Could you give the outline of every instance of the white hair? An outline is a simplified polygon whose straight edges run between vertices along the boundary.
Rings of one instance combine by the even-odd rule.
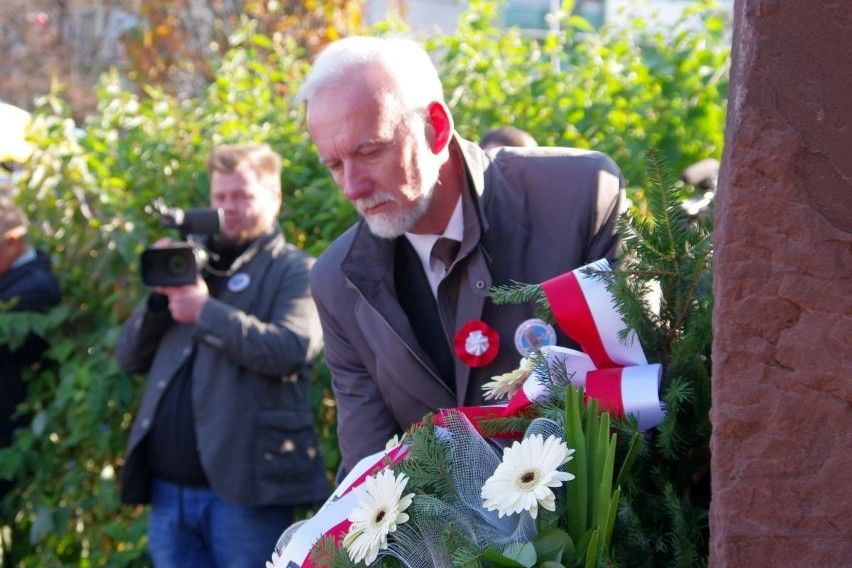
[[[352,36],[331,43],[318,56],[307,78],[296,96],[297,102],[308,102],[321,90],[338,86],[358,73],[365,66],[378,66],[395,80],[397,89],[403,103],[412,109],[421,108],[434,101],[444,102],[442,85],[435,67],[426,50],[417,42],[402,38],[384,38],[361,36]]]

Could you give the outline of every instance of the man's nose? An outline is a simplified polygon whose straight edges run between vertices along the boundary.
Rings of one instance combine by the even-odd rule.
[[[231,198],[224,198],[219,202],[219,207],[223,209],[226,213],[227,212],[235,210],[236,206],[236,200]]]
[[[342,187],[344,195],[347,199],[354,202],[370,193],[372,184],[364,169],[355,165],[346,167],[342,179]]]

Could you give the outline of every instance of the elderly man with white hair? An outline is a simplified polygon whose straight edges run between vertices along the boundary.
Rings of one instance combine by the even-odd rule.
[[[602,153],[565,148],[504,148],[487,151],[458,135],[436,68],[424,48],[409,40],[351,37],[333,43],[320,54],[298,97],[307,103],[308,128],[320,159],[362,219],[333,243],[318,260],[311,277],[312,292],[319,309],[337,406],[343,471],[351,469],[361,458],[383,449],[387,440],[421,419],[429,411],[483,403],[482,385],[492,377],[516,368],[520,357],[515,345],[516,333],[535,316],[534,304],[497,306],[488,298],[491,287],[519,282],[539,283],[595,260],[615,257],[620,242],[614,227],[624,199],[622,172]],[[571,343],[557,330],[559,343]]]

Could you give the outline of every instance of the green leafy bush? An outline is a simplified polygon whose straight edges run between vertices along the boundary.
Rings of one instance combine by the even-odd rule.
[[[644,188],[648,180],[642,156],[647,149],[655,148],[666,156],[675,172],[706,157],[721,157],[729,59],[724,16],[713,1],[697,2],[671,29],[638,19],[631,20],[626,28],[605,27],[596,32],[585,20],[569,14],[573,2],[564,2],[562,11],[554,15],[562,32],[551,32],[541,42],[523,38],[517,30],[500,30],[498,5],[484,0],[474,0],[453,36],[432,38],[427,45],[439,55],[446,95],[460,133],[475,141],[490,128],[510,123],[531,133],[541,145],[564,145],[599,150],[611,155],[624,171],[629,187]]]
[[[64,303],[46,316],[21,323],[44,332],[51,344],[43,365],[28,372],[29,398],[20,410],[33,416],[31,427],[20,431],[13,447],[0,451],[0,476],[16,479],[16,489],[0,506],[0,517],[9,528],[1,543],[4,566],[147,566],[144,508],[119,506],[117,486],[123,451],[144,378],[120,372],[112,355],[119,327],[145,292],[136,269],[140,252],[165,232],[144,207],[157,196],[173,207],[206,206],[208,185],[203,163],[214,144],[264,140],[284,156],[282,229],[289,240],[317,255],[357,217],[319,164],[305,128],[303,110],[291,103],[309,62],[294,42],[275,42],[254,32],[250,21],[232,38],[232,45],[204,96],[178,100],[150,87],[141,98],[115,73],[106,75],[97,89],[98,109],[78,129],[59,93],[40,100],[32,135],[37,149],[20,184],[18,199],[32,220],[35,242],[52,253]],[[720,157],[727,81],[727,49],[717,12],[709,2],[698,5],[705,26],[697,31],[674,29],[674,42],[667,42],[641,22],[634,22],[626,32],[596,31],[579,19],[559,15],[564,32],[536,41],[496,28],[498,4],[474,0],[455,35],[429,39],[446,83],[447,96],[460,134],[476,140],[489,127],[510,123],[526,129],[542,143],[596,148],[612,155],[624,170],[639,206],[647,183],[644,150],[656,146],[676,170],[703,157]],[[330,474],[338,465],[334,406],[326,367],[316,368],[315,406]]]

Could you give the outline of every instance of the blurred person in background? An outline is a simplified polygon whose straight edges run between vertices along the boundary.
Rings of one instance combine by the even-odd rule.
[[[531,134],[514,126],[506,125],[487,131],[483,136],[479,142],[480,147],[484,150],[508,146],[509,147],[537,147],[538,144]]]
[[[60,302],[60,288],[52,271],[49,256],[44,252],[37,249],[28,241],[29,221],[9,195],[0,193],[0,318],[10,312],[44,312]],[[16,415],[16,406],[26,398],[26,389],[22,377],[22,370],[38,361],[48,346],[45,339],[31,332],[22,344],[13,348],[6,344],[0,344],[0,448],[11,445],[15,429],[25,424],[27,418]],[[11,488],[10,480],[0,480],[0,501]]]

